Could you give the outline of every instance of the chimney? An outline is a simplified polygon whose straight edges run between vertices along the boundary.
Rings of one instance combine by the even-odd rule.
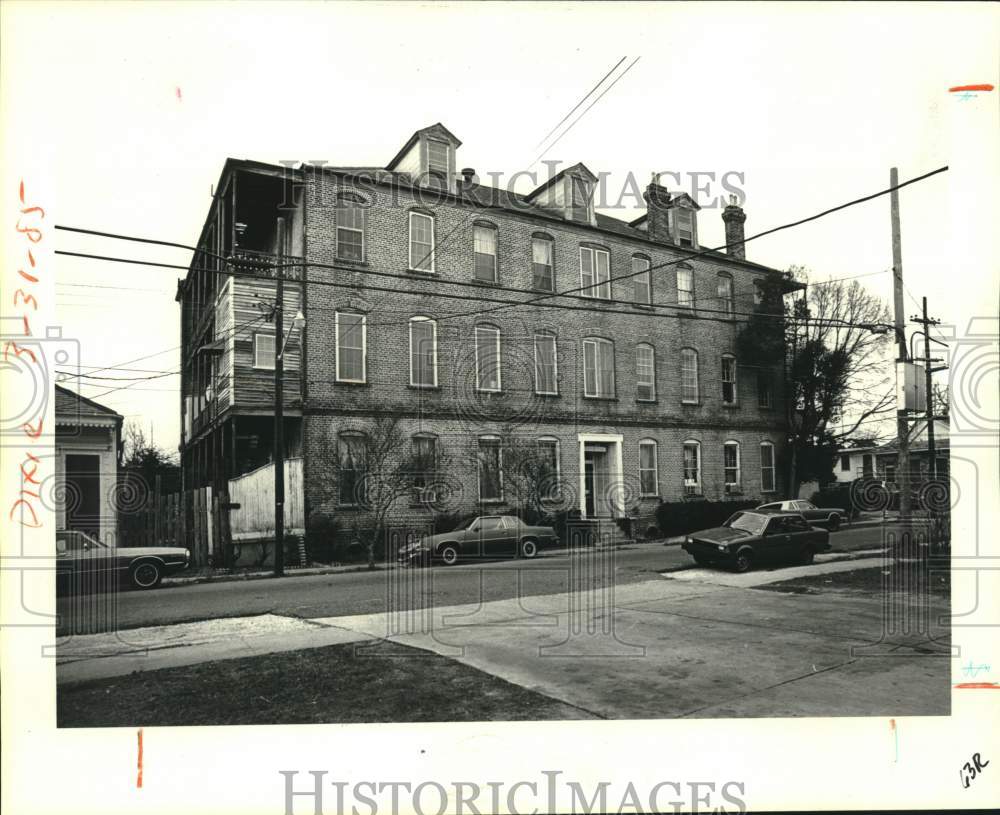
[[[477,183],[477,177],[474,168],[469,167],[461,168],[462,181],[463,185],[467,187],[471,186]]]
[[[653,173],[651,182],[644,193],[643,197],[647,205],[647,232],[652,240],[663,243],[673,243],[668,217],[671,206],[671,196],[668,189],[658,184],[658,174]]]
[[[744,224],[746,220],[746,214],[736,203],[737,199],[736,195],[731,195],[729,204],[725,208],[721,216],[725,225],[725,234],[728,254],[741,259],[745,259],[745,239]]]

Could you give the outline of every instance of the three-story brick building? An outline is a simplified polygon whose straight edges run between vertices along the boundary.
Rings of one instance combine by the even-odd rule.
[[[427,477],[427,495],[400,502],[400,514],[447,494],[449,509],[518,509],[505,486],[504,449],[529,446],[549,465],[552,502],[579,509],[584,517],[612,516],[691,495],[769,497],[782,491],[777,459],[786,438],[781,371],[746,367],[735,355],[735,339],[757,299],[757,284],[772,270],[744,258],[742,210],[733,203],[723,211],[729,252],[705,252],[698,244],[698,204],[653,182],[646,191],[647,214],[629,223],[593,211],[596,176],[581,164],[565,169],[526,196],[478,184],[473,170],[457,171],[460,140],[439,124],[416,132],[385,168],[305,165],[293,168],[227,160],[190,272],[179,288],[183,337],[182,459],[187,485],[218,484],[271,459],[274,348],[284,346],[286,455],[303,456],[306,511],[337,514],[344,522],[364,522],[355,487],[365,474],[365,436],[380,417],[394,417],[420,461],[441,463]],[[285,331],[277,337],[270,316],[277,264],[286,276]],[[277,219],[284,219],[285,245],[277,246]],[[305,328],[291,324],[301,309]]]

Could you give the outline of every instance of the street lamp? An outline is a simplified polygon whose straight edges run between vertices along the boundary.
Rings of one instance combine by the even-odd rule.
[[[290,338],[292,333],[296,327],[300,327],[305,325],[306,319],[302,311],[298,310],[283,338],[282,344],[279,352],[277,356],[283,358],[284,351]]]

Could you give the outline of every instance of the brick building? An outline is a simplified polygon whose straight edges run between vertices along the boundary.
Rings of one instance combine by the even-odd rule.
[[[735,337],[758,298],[755,283],[772,270],[744,258],[742,209],[732,203],[722,212],[730,250],[698,254],[698,204],[685,194],[672,194],[654,180],[645,191],[647,214],[629,223],[593,211],[595,175],[581,164],[565,169],[525,196],[479,184],[473,170],[457,170],[460,140],[439,123],[415,133],[386,167],[276,166],[228,159],[190,270],[177,289],[182,308],[182,463],[187,487],[218,483],[270,460],[275,332],[268,317],[274,296],[273,265],[279,255],[285,276],[285,455],[303,457],[306,512],[334,514],[347,525],[364,518],[353,492],[365,469],[363,439],[381,417],[395,417],[418,460],[429,463],[424,492],[399,502],[399,517],[433,509],[516,511],[504,469],[504,450],[533,448],[549,468],[552,503],[590,517],[612,516],[689,496],[757,498],[782,494],[779,454],[786,439],[781,371],[746,367],[735,356]],[[285,246],[277,247],[277,219],[285,220]],[[305,327],[291,322],[301,309]]]

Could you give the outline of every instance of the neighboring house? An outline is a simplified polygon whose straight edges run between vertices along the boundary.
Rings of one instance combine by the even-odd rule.
[[[861,477],[874,477],[881,481],[895,482],[898,465],[898,442],[894,440],[883,445],[854,448],[845,448],[839,451],[834,471],[837,482],[850,482]],[[913,423],[910,429],[909,448],[911,473],[921,481],[928,477],[930,470],[930,461],[926,420],[921,420]],[[938,476],[946,476],[949,471],[949,424],[947,419],[937,419],[934,423],[935,446]]]
[[[647,214],[628,223],[593,211],[596,176],[582,164],[566,168],[525,196],[479,184],[473,169],[457,170],[460,140],[439,123],[414,133],[386,167],[275,166],[230,158],[224,165],[188,276],[178,284],[182,335],[181,457],[185,487],[216,486],[271,460],[275,326],[266,319],[274,299],[273,264],[283,255],[285,333],[299,308],[306,314],[305,327],[291,330],[284,359],[285,455],[303,458],[306,512],[330,511],[346,526],[364,522],[352,489],[364,473],[362,436],[378,416],[398,416],[422,461],[448,461],[435,478],[461,490],[448,510],[510,512],[499,433],[512,424],[523,443],[535,444],[565,488],[561,497],[587,517],[652,511],[659,499],[674,501],[690,496],[784,497],[779,461],[787,436],[780,371],[743,366],[735,354],[735,340],[759,296],[758,284],[772,270],[744,258],[744,210],[730,204],[722,213],[730,250],[697,256],[699,206],[686,194],[673,194],[654,180],[646,189]],[[575,290],[520,309],[503,304]],[[285,219],[285,245],[277,247],[277,219]],[[786,276],[788,291],[802,288]]]
[[[123,417],[111,409],[75,393],[60,385],[55,385],[56,437],[55,441],[56,479],[57,488],[55,493],[57,528],[84,531],[110,545],[117,544],[117,486],[119,453]]]

